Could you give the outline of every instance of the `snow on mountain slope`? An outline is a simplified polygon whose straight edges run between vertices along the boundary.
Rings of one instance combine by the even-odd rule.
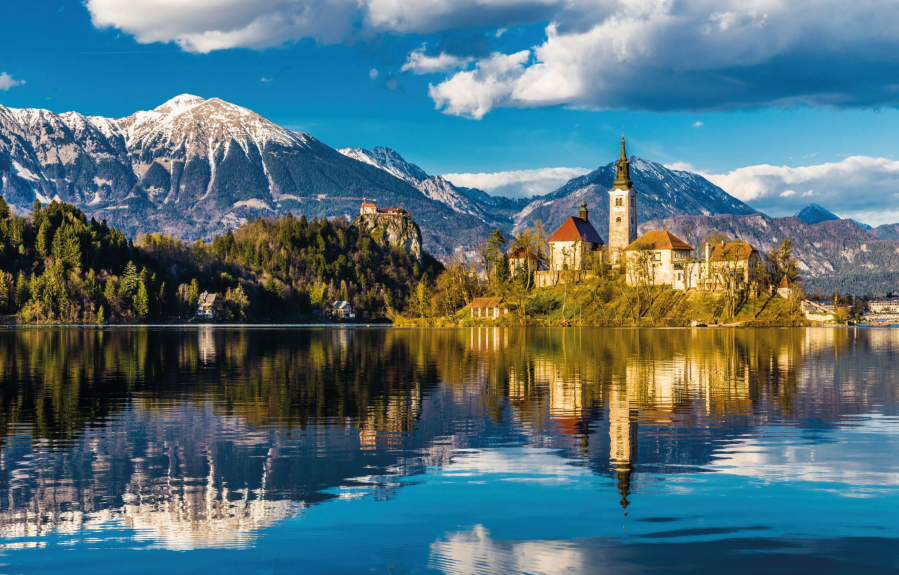
[[[637,193],[638,211],[638,223],[678,215],[755,214],[755,210],[727,193],[704,178],[694,173],[668,169],[663,165],[632,156],[630,160],[631,176]],[[557,190],[543,197],[535,199],[516,215],[515,231],[529,227],[536,220],[541,220],[547,230],[553,231],[569,216],[577,213],[579,204],[585,200],[591,213],[591,222],[601,235],[606,236],[608,231],[608,192],[615,177],[615,163],[611,162],[590,173],[571,180]]]
[[[397,151],[384,147],[377,147],[370,150],[359,148],[346,148],[338,150],[341,154],[353,159],[376,167],[414,186],[430,199],[440,202],[457,212],[471,215],[488,224],[507,228],[511,225],[513,213],[524,206],[524,202],[503,198],[495,198],[480,190],[458,187],[441,176],[431,176],[418,166],[406,161]]]
[[[416,186],[430,177],[426,172],[419,167],[406,161],[395,151],[389,148],[378,146],[369,151],[361,148],[344,148],[337,151],[348,157],[379,168],[402,180]]]
[[[190,239],[221,232],[257,216],[291,212],[312,217],[352,216],[359,212],[356,196],[377,197],[380,202],[407,207],[422,225],[427,250],[442,254],[473,242],[487,231],[481,220],[464,211],[456,212],[442,202],[431,199],[406,180],[400,180],[376,166],[352,160],[309,135],[290,131],[247,109],[216,98],[207,99],[185,94],[174,98],[152,110],[139,112],[119,120],[70,112],[62,114],[36,109],[10,109],[0,106],[0,191],[12,205],[29,210],[36,198],[44,202],[55,198],[78,205],[89,214],[107,220],[131,235],[148,231],[169,233]],[[417,168],[409,164],[405,169],[412,175]]]

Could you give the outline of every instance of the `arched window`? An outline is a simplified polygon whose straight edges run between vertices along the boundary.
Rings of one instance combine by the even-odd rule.
[[[616,207],[621,207],[622,205],[622,199],[620,198],[616,198],[616,204],[615,202]]]
[[[617,217],[616,219],[616,223],[620,223],[621,221],[621,217]]]

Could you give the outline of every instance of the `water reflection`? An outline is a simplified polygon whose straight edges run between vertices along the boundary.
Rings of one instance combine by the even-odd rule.
[[[0,334],[0,535],[12,545],[39,546],[42,536],[116,527],[130,530],[132,540],[163,548],[254,547],[261,532],[327,501],[366,498],[386,501],[434,470],[538,483],[546,487],[598,480],[590,497],[614,503],[621,517],[639,521],[653,515],[647,506],[634,518],[641,497],[650,498],[660,479],[709,474],[770,481],[804,481],[827,485],[853,497],[874,497],[897,484],[897,376],[892,368],[899,341],[899,330],[776,329],[768,330],[632,330],[628,329],[314,330],[201,328],[112,330],[8,330]],[[585,567],[584,548],[568,540],[497,542],[486,525],[473,520],[468,528],[448,530],[430,544],[430,567],[450,572],[580,572]]]

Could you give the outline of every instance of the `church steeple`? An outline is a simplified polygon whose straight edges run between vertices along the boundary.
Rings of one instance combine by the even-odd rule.
[[[626,151],[624,134],[622,132],[621,151],[619,159],[617,162],[617,173],[616,178],[613,184],[613,189],[629,190],[633,188],[633,183],[630,177],[629,168],[629,162]]]
[[[580,208],[579,215],[581,219],[585,221],[589,221],[588,218],[589,212],[587,207],[586,200],[584,200],[581,205]]]

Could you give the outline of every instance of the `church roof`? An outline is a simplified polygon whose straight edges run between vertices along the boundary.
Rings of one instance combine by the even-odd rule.
[[[752,245],[747,242],[734,242],[726,243],[722,242],[714,246],[709,259],[713,262],[718,261],[740,261],[750,259],[752,253],[757,251]]]
[[[694,247],[665,230],[654,230],[646,233],[624,249],[633,251],[640,250],[661,250],[665,249],[686,250],[693,250]]]
[[[580,241],[589,242],[600,245],[604,244],[602,239],[591,224],[586,220],[576,216],[570,216],[550,237],[548,241],[553,242]]]

